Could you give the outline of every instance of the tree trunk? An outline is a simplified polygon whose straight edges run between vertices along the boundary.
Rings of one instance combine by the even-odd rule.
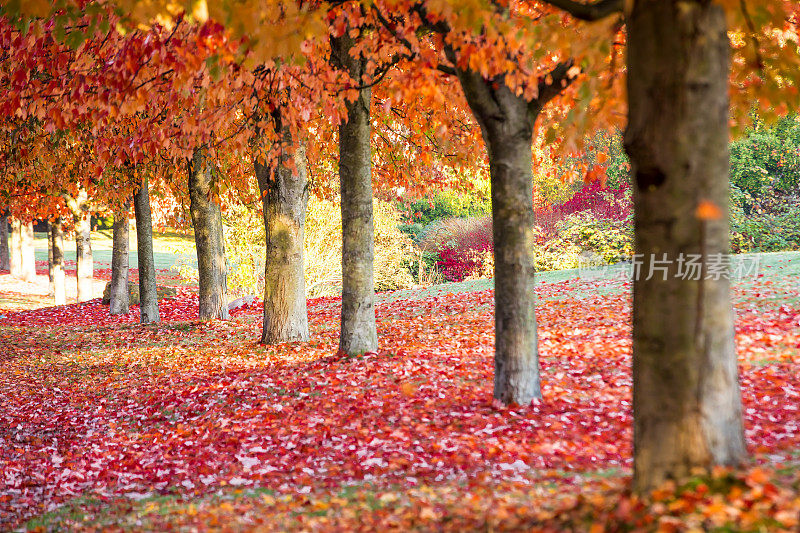
[[[10,270],[9,236],[8,216],[4,214],[5,215],[0,216],[0,270]]]
[[[370,121],[371,89],[360,89],[357,101],[347,103],[347,122],[339,126],[339,172],[342,220],[342,298],[340,341],[339,351],[348,355],[355,355],[377,351],[378,343],[375,318],[374,271],[374,237],[371,168],[371,128]],[[366,63],[362,58],[354,58],[349,53],[355,42],[346,32],[343,36],[331,40],[334,63],[343,70],[347,71],[355,83],[361,84]]]
[[[12,218],[10,220],[10,248],[9,252],[10,256],[9,266],[10,274],[15,277],[21,277],[21,267],[22,263],[20,242],[21,236],[21,223],[18,219]]]
[[[64,266],[64,248],[63,225],[61,217],[59,217],[49,224],[49,239],[52,252],[51,263],[51,268],[53,276],[53,296],[55,305],[66,305],[65,271]]]
[[[21,224],[20,239],[20,256],[21,260],[20,269],[20,278],[26,281],[32,282],[36,279],[35,260],[34,231],[32,222]]]
[[[142,324],[156,323],[160,322],[160,318],[156,288],[156,280],[153,251],[152,222],[147,176],[142,179],[140,188],[134,196],[134,206],[136,223],[140,308],[140,320]]]
[[[459,71],[459,79],[469,105],[481,127],[489,158],[491,184],[495,286],[495,362],[494,397],[502,403],[524,405],[541,396],[535,309],[533,237],[534,224],[532,158],[532,129],[539,107],[514,94],[503,82],[484,80],[479,74],[469,71]]]
[[[55,291],[55,281],[54,248],[52,227],[52,223],[48,221],[47,226],[48,230],[47,234],[48,248],[48,279],[49,283],[48,290],[48,296],[54,297]]]
[[[264,303],[263,325],[261,343],[273,344],[292,341],[308,341],[309,335],[306,302],[303,246],[304,228],[308,197],[307,190],[307,173],[304,147],[299,145],[293,156],[296,173],[286,164],[293,157],[283,151],[280,160],[268,166],[255,161],[255,171],[262,196],[266,243]],[[282,135],[285,146],[293,146],[293,140],[288,128],[282,128]]]
[[[734,339],[734,327],[727,275],[716,276],[708,269],[714,263],[721,267],[728,251],[728,74],[729,56],[725,14],[721,6],[705,1],[636,0],[628,21],[628,70],[629,124],[624,138],[634,175],[635,244],[640,270],[633,283],[633,398],[634,420],[634,487],[644,492],[667,480],[689,477],[693,468],[737,464],[746,456]],[[696,207],[707,200],[720,208],[721,217],[700,217]],[[695,258],[704,266],[694,274],[685,263]]]
[[[83,302],[93,298],[93,258],[91,246],[91,237],[90,228],[91,214],[83,210],[75,219],[76,256],[77,294],[77,302]]]
[[[204,148],[197,148],[188,162],[190,208],[195,238],[199,278],[199,316],[200,320],[219,319],[227,320],[229,317],[227,291],[227,276],[222,219],[220,206],[211,199],[211,190],[214,184],[212,168],[206,159]]]
[[[127,314],[129,310],[129,290],[128,286],[129,276],[129,222],[128,218],[129,200],[114,216],[111,271],[111,283],[109,293],[110,300],[109,305],[109,314],[114,315]]]

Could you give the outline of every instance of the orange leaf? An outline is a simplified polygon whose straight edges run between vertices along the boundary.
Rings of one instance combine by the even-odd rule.
[[[707,200],[703,200],[699,203],[695,213],[696,217],[701,220],[718,220],[722,218],[723,214],[720,208],[715,204]]]

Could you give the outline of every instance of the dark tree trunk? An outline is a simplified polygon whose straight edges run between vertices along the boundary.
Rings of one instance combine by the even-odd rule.
[[[264,304],[263,325],[261,342],[267,344],[295,341],[308,341],[309,335],[306,302],[303,246],[304,228],[308,197],[306,164],[304,146],[297,146],[293,157],[296,173],[286,164],[293,158],[284,151],[279,160],[268,166],[255,161],[255,170],[263,202],[263,213],[266,237]],[[282,128],[283,143],[288,147],[294,146],[289,129]]]
[[[49,239],[52,252],[52,256],[51,261],[53,277],[53,296],[55,305],[62,305],[66,304],[66,296],[64,258],[64,244],[63,223],[61,217],[59,217],[49,224]]]
[[[21,224],[20,233],[20,256],[21,260],[20,269],[20,278],[26,281],[32,282],[36,279],[35,260],[34,231],[32,222]]]
[[[3,214],[0,218],[0,270],[10,270],[9,238],[9,231],[8,216]]]
[[[642,255],[641,275],[634,276],[633,293],[634,486],[644,492],[667,480],[688,477],[694,468],[738,464],[746,455],[728,278],[706,279],[708,265],[728,252],[728,76],[729,54],[724,9],[708,1],[637,0],[627,21],[629,122],[624,142],[632,163],[634,183],[636,252]],[[709,200],[723,211],[720,219],[701,219],[695,214],[698,204]],[[694,275],[680,262],[702,256],[703,270]],[[651,277],[652,258],[668,261],[666,275],[655,269]]]
[[[111,276],[109,314],[114,315],[127,314],[129,310],[129,290],[128,286],[129,278],[129,221],[128,217],[129,201],[126,201],[125,206],[114,215],[111,271]]]
[[[134,206],[136,223],[140,308],[140,323],[145,324],[160,322],[160,318],[156,288],[156,280],[153,251],[152,222],[147,176],[142,178],[141,186],[134,196]]]
[[[339,351],[345,354],[354,355],[377,351],[378,343],[375,318],[374,271],[374,237],[371,168],[371,128],[370,121],[371,89],[365,88],[360,90],[358,100],[347,103],[347,122],[339,125],[339,172],[342,220],[342,291],[341,325]],[[355,83],[361,83],[367,62],[362,58],[354,58],[349,53],[355,42],[346,32],[345,35],[331,40],[333,60],[337,67],[348,72]]]
[[[18,219],[12,218],[10,220],[10,235],[9,258],[9,266],[10,274],[15,277],[20,277],[22,261],[20,244],[21,234],[21,223]]]
[[[48,239],[48,276],[49,280],[48,295],[52,297],[55,295],[55,275],[54,252],[53,234],[52,227],[52,223],[48,221],[47,225],[48,229],[47,235]]]
[[[478,73],[459,71],[459,78],[468,103],[480,125],[489,156],[491,184],[495,281],[495,362],[494,397],[505,404],[529,404],[532,399],[541,397],[535,309],[533,237],[534,217],[533,205],[532,138],[533,125],[540,106],[514,94],[502,81],[486,81]]]
[[[205,148],[197,148],[188,162],[190,209],[194,231],[198,264],[199,282],[199,316],[200,320],[219,319],[225,320],[229,318],[227,291],[227,274],[222,219],[220,207],[211,197],[211,190],[214,184],[213,171],[205,156]]]
[[[91,246],[91,240],[90,225],[91,217],[90,213],[82,211],[75,219],[76,259],[77,293],[77,302],[83,302],[93,298],[93,258]]]

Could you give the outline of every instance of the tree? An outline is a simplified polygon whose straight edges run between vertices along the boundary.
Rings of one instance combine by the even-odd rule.
[[[8,216],[4,213],[0,218],[0,270],[10,270],[9,244],[9,233]]]
[[[354,355],[377,351],[378,343],[375,316],[374,275],[373,268],[374,254],[371,158],[371,132],[370,123],[371,87],[360,87],[357,91],[355,100],[346,102],[347,118],[339,125],[339,173],[342,219],[342,303],[339,351],[348,355]],[[355,41],[349,32],[349,28],[345,27],[342,33],[331,37],[331,60],[337,68],[347,73],[358,87],[362,84],[366,71],[367,58],[354,52]]]
[[[734,336],[733,314],[728,277],[710,275],[714,257],[723,257],[729,252],[728,199],[728,113],[729,50],[725,14],[721,5],[710,2],[671,2],[637,1],[627,17],[629,125],[625,133],[625,148],[631,160],[634,181],[635,249],[643,258],[643,269],[653,269],[655,262],[666,259],[671,263],[666,276],[636,276],[633,281],[634,427],[634,484],[639,491],[653,488],[668,478],[687,478],[694,466],[736,465],[746,456]],[[703,265],[697,279],[681,279],[681,258],[700,257]],[[703,205],[714,206],[719,212],[704,213]]]
[[[219,205],[213,200],[213,191],[215,184],[215,172],[207,156],[207,151],[204,146],[195,149],[191,159],[187,160],[187,170],[189,178],[190,209],[197,253],[199,280],[199,316],[201,320],[229,318],[227,295],[227,266],[225,256],[221,210]]]
[[[276,129],[283,135],[279,142],[280,150],[277,160],[265,165],[255,158],[255,171],[262,199],[266,241],[264,306],[262,335],[261,342],[269,344],[291,341],[307,341],[309,337],[304,272],[303,239],[308,196],[308,182],[304,146],[294,142],[289,126],[281,123],[280,113],[276,111],[273,118]]]
[[[134,196],[134,206],[136,222],[137,242],[137,253],[139,277],[140,320],[141,324],[159,323],[160,319],[157,294],[152,234],[153,230],[147,174],[141,177],[140,187]]]
[[[35,281],[34,235],[32,222],[24,222],[12,218],[11,227],[10,254],[10,274],[25,281]]]
[[[635,246],[642,263],[633,283],[634,485],[638,491],[647,491],[667,479],[686,479],[694,468],[738,464],[746,457],[734,337],[733,316],[726,259],[729,250],[728,203],[729,78],[735,80],[743,74],[731,76],[729,34],[722,2],[635,0],[626,12],[627,50],[628,125],[623,143],[631,161],[634,182]],[[765,58],[784,57],[791,45],[778,45],[778,53],[765,54],[760,42],[771,42],[769,28],[759,36],[744,2],[739,3],[742,27],[732,29],[740,42],[754,41],[753,50],[736,54],[754,56],[755,62],[739,61],[743,71],[758,69],[777,86],[796,89],[797,72],[779,77],[764,68]],[[546,0],[583,20],[593,20],[622,11],[623,1],[603,0],[589,5],[569,0]],[[797,7],[776,0],[767,6],[780,25],[791,20],[786,14]],[[689,260],[698,263],[698,271],[685,270]]]
[[[48,239],[51,252],[50,269],[52,271],[53,283],[53,296],[55,305],[62,305],[66,304],[65,272],[64,265],[64,248],[63,225],[62,218],[59,216],[49,223],[49,231]]]
[[[81,189],[74,197],[65,195],[65,199],[72,214],[76,246],[77,302],[83,302],[93,298],[93,260],[91,244],[91,216],[88,203],[88,194],[85,189]]]
[[[114,219],[112,239],[112,272],[109,291],[109,312],[111,315],[128,314],[130,302],[129,281],[129,223],[128,214],[130,206],[128,201],[114,215]]]

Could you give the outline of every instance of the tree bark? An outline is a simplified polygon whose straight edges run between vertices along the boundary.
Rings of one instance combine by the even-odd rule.
[[[9,236],[9,231],[8,216],[4,214],[5,215],[0,216],[0,270],[10,270]]]
[[[61,217],[59,217],[49,224],[49,235],[50,249],[52,250],[51,263],[51,269],[53,277],[53,296],[55,305],[62,305],[66,304],[65,272],[64,265],[64,248],[63,225]]]
[[[22,223],[20,230],[20,242],[19,240],[21,264],[20,265],[20,278],[26,281],[32,282],[36,279],[34,237],[33,222]]]
[[[48,252],[48,279],[49,283],[48,290],[48,296],[54,297],[55,291],[55,281],[54,248],[52,227],[52,223],[48,221],[47,225],[48,231],[47,230]]]
[[[494,397],[502,403],[524,405],[541,396],[534,286],[533,230],[534,226],[532,156],[532,129],[540,106],[514,94],[502,81],[486,80],[473,71],[458,71],[459,79],[468,103],[480,126],[489,157],[492,201],[494,269],[495,277],[495,362]]]
[[[342,223],[342,306],[339,351],[348,355],[355,355],[377,351],[378,343],[375,318],[374,271],[374,235],[371,169],[371,128],[370,121],[371,89],[363,88],[354,102],[347,102],[347,122],[339,125],[339,171]],[[362,58],[355,58],[350,55],[354,42],[347,32],[341,37],[331,39],[332,51],[332,60],[337,67],[348,72],[354,83],[361,84],[367,62]]]
[[[22,261],[20,244],[21,234],[21,223],[18,219],[12,218],[10,221],[10,274],[15,277],[21,277],[21,272]]]
[[[715,278],[707,268],[728,251],[728,81],[729,53],[724,8],[708,1],[637,0],[628,19],[628,71],[629,121],[624,143],[631,160],[634,179],[635,245],[641,267],[633,282],[633,398],[634,420],[634,487],[642,493],[668,480],[688,477],[694,468],[737,464],[746,456],[734,339],[734,327],[727,275]],[[701,219],[695,212],[702,201],[710,201],[723,211],[719,219]],[[690,275],[684,261],[700,257],[704,268],[696,275]],[[665,264],[665,273],[655,269]]]
[[[152,221],[147,177],[144,175],[139,189],[134,196],[134,205],[136,224],[140,306],[140,320],[142,324],[156,323],[160,322],[160,318],[156,288],[156,278],[153,252]]]
[[[308,198],[307,187],[307,172],[304,146],[298,144],[293,156],[283,151],[279,160],[268,166],[255,161],[255,171],[262,196],[266,243],[264,303],[263,322],[261,343],[274,344],[293,341],[308,341],[309,335],[306,301],[303,246],[304,230]],[[290,131],[278,124],[284,145],[290,147],[294,145]],[[293,158],[296,173],[287,163]]]
[[[129,290],[128,286],[129,278],[129,222],[128,218],[129,204],[129,199],[123,207],[114,215],[111,272],[109,314],[114,315],[127,314],[129,310]]]
[[[77,302],[83,302],[93,298],[93,258],[91,246],[91,235],[90,228],[91,214],[82,210],[75,218],[76,260],[77,292]]]
[[[199,278],[199,316],[200,320],[219,319],[227,320],[229,316],[227,290],[227,269],[225,256],[223,228],[220,206],[211,199],[211,190],[214,184],[213,171],[205,155],[205,148],[195,148],[192,159],[188,161],[190,208],[195,238]]]

